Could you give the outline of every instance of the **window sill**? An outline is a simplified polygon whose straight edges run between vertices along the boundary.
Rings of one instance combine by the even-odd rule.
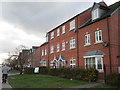
[[[62,50],[60,51],[64,51],[66,50]]]
[[[52,54],[54,53],[49,53]]]
[[[65,33],[62,33],[63,36]]]
[[[70,49],[70,50],[75,49],[75,47],[71,48]]]
[[[84,47],[92,45],[90,44],[85,44]]]
[[[49,40],[51,40],[55,39],[53,38],[51,39]]]
[[[98,70],[99,73],[104,73],[104,71],[102,70]]]
[[[75,28],[71,29],[68,31],[73,31]]]
[[[102,41],[98,41],[100,42],[96,42],[93,44],[99,44],[104,42]]]
[[[59,35],[60,36],[55,36],[57,37],[61,36]]]

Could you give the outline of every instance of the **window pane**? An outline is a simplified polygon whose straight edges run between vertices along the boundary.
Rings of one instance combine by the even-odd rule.
[[[99,34],[99,39],[101,42],[102,38],[102,31],[100,29]]]
[[[61,35],[60,34],[60,29],[57,29],[57,36]]]
[[[102,63],[101,58],[97,58],[97,61],[98,69],[102,69]]]
[[[75,27],[75,20],[74,20],[70,22],[70,30],[74,29]]]
[[[63,26],[62,29],[62,34],[66,33],[65,32],[65,26]]]

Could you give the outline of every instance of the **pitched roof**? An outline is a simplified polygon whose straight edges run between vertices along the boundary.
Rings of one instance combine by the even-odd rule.
[[[109,9],[106,13],[99,18],[92,21],[92,18],[89,19],[89,20],[79,27],[80,28],[82,28],[96,22],[105,18],[111,16],[112,13],[119,7],[120,3],[120,2],[117,2],[113,4],[108,7]],[[103,7],[103,6],[102,5],[102,7]],[[105,7],[105,6],[104,5],[104,7]]]
[[[59,58],[56,56],[55,55],[53,61],[58,61]]]
[[[44,45],[49,43],[50,42],[46,42],[42,44],[41,43],[40,47]]]
[[[105,9],[105,10],[110,8],[106,5],[105,5],[98,3],[94,3],[91,9],[92,10],[96,4],[97,5],[98,5],[99,8],[104,9]]]

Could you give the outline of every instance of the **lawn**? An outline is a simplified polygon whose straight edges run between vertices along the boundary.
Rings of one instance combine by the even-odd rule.
[[[42,75],[38,74],[30,75],[25,74],[23,75],[19,75],[9,76],[8,80],[10,84],[13,88],[68,88],[73,87],[84,84],[88,84],[88,82],[77,80],[72,80],[58,77],[47,75]]]
[[[20,73],[20,71],[16,70],[10,70],[9,73]]]

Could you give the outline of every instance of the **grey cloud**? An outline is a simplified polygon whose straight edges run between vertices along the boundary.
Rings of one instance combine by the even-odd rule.
[[[84,2],[77,2],[71,3],[59,2],[61,3],[55,2],[57,3],[49,2],[4,2],[2,5],[2,16],[4,20],[10,23],[16,24],[15,25],[15,26],[24,30],[28,33],[32,33],[42,37],[44,36],[46,32],[52,29],[58,25],[62,23],[70,18],[75,15],[79,13],[84,9],[87,8],[92,5],[92,3]]]

